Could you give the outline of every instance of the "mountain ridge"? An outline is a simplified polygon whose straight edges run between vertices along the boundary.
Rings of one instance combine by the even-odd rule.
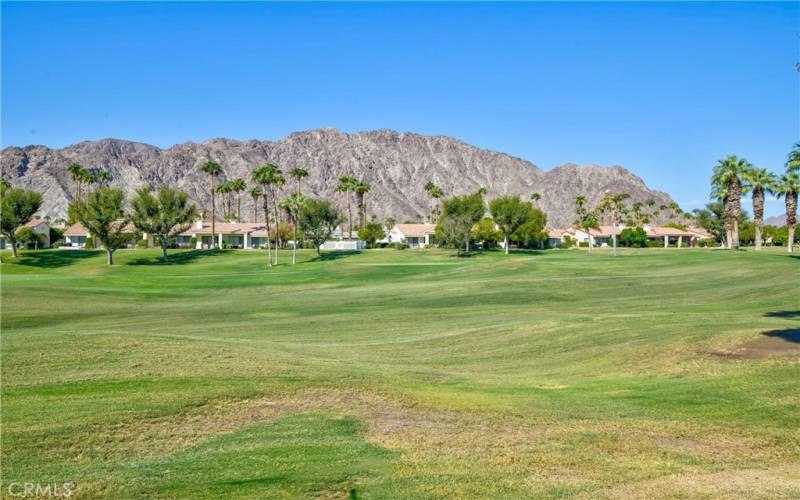
[[[242,177],[248,181],[253,167],[266,162],[276,163],[286,170],[298,166],[310,171],[303,183],[304,192],[340,201],[341,196],[333,191],[340,175],[355,175],[373,185],[367,197],[368,212],[382,218],[393,217],[397,220],[418,220],[428,215],[430,202],[423,185],[430,180],[441,186],[448,197],[486,187],[489,197],[507,194],[519,194],[526,198],[534,191],[543,195],[539,205],[548,214],[549,227],[563,227],[571,222],[575,195],[585,195],[592,206],[606,191],[630,193],[633,200],[655,199],[658,205],[672,203],[668,193],[648,188],[643,179],[621,166],[582,165],[567,163],[545,171],[529,160],[472,145],[446,135],[427,135],[383,129],[347,133],[331,127],[291,133],[279,140],[238,140],[221,137],[210,138],[199,143],[188,141],[163,148],[142,142],[111,138],[80,142],[58,149],[41,145],[9,146],[0,151],[2,175],[16,185],[41,191],[45,198],[42,214],[62,218],[73,197],[74,185],[65,169],[72,162],[110,170],[113,185],[123,188],[128,196],[139,186],[169,184],[184,190],[201,207],[209,206],[208,179],[197,167],[208,160],[219,161],[224,171],[223,179]],[[242,194],[243,219],[251,218],[253,199]]]

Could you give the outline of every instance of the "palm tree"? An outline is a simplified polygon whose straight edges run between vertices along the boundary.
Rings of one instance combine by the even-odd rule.
[[[215,193],[214,180],[216,176],[220,175],[222,171],[221,166],[217,163],[213,161],[208,161],[200,167],[200,170],[209,175],[210,182],[211,202],[211,231],[212,247],[216,247],[215,218],[216,220]]]
[[[787,173],[800,173],[800,141],[794,144],[792,151],[788,154],[788,159],[785,166]]]
[[[77,163],[71,163],[67,168],[67,170],[76,185],[75,200],[76,203],[79,203],[81,198],[81,185],[85,176],[86,169],[81,165]]]
[[[286,179],[281,174],[280,169],[276,167],[276,172],[272,179],[270,186],[272,190],[272,196],[274,208],[275,220],[275,233],[276,237],[275,258],[275,264],[278,265],[278,255],[279,249],[282,245],[279,229],[280,227],[280,212],[278,209],[278,190],[286,184]]]
[[[780,181],[775,188],[777,197],[785,197],[786,217],[786,223],[788,234],[788,252],[793,252],[794,236],[797,219],[797,198],[800,191],[800,173],[791,171],[781,177]]]
[[[223,181],[217,188],[217,192],[221,195],[223,207],[223,218],[226,219],[230,218],[231,210],[230,195],[232,191],[232,186],[231,181]]]
[[[612,240],[613,248],[612,255],[616,257],[617,239],[617,225],[623,221],[623,217],[627,215],[628,211],[625,205],[625,200],[631,196],[626,193],[613,194],[606,192],[595,209],[602,214],[609,214],[612,225]]]
[[[587,211],[586,207],[587,199],[585,196],[580,195],[575,198],[575,210],[576,218],[574,222],[576,228],[584,230],[588,235],[588,249],[590,253],[592,251],[593,241],[590,230],[598,228],[597,213]]]
[[[237,199],[237,218],[240,223],[242,221],[241,210],[241,193],[245,191],[247,187],[245,180],[241,178],[235,178],[231,183],[231,188],[233,192],[235,192]]]
[[[531,201],[532,201],[535,203],[536,203],[541,200],[541,196],[540,193],[536,192],[533,192],[530,197]]]
[[[366,224],[367,217],[366,214],[366,208],[365,195],[369,192],[371,188],[370,184],[364,181],[357,181],[354,185],[353,189],[357,197],[357,203],[359,211],[359,227],[364,228]]]
[[[108,182],[111,178],[109,172],[105,170],[97,170],[94,174],[94,180],[98,183],[100,187],[106,187]]]
[[[256,186],[250,189],[249,194],[252,197],[254,205],[253,210],[254,210],[253,215],[253,222],[258,222],[258,201],[263,195],[263,191],[261,187]]]
[[[751,187],[752,191],[752,196],[755,231],[755,250],[761,250],[762,244],[762,238],[763,214],[765,198],[765,193],[773,193],[777,180],[777,176],[773,173],[764,168],[759,168],[753,167],[743,172],[743,177]]]
[[[302,178],[307,177],[309,174],[307,170],[297,167],[290,170],[289,173],[296,181],[296,194],[299,195],[301,194],[301,182]]]
[[[252,174],[252,180],[262,186],[264,218],[267,230],[268,267],[273,266],[270,237],[269,199],[270,187],[278,170],[279,171],[278,167],[272,164],[265,164],[256,168]]]
[[[308,200],[306,197],[299,193],[295,193],[282,199],[280,203],[280,206],[286,209],[289,214],[292,221],[293,229],[292,261],[292,265],[296,264],[297,238],[297,230],[298,218],[300,211]]]
[[[726,233],[727,249],[739,248],[738,219],[741,213],[741,197],[748,187],[742,181],[742,174],[752,166],[744,159],[738,158],[734,155],[729,155],[715,166],[712,180],[713,195],[722,200],[725,206]]]
[[[344,194],[346,198],[349,217],[348,216],[349,232],[349,237],[352,238],[352,210],[350,194],[357,180],[352,176],[346,175],[340,177],[339,182],[334,191]]]

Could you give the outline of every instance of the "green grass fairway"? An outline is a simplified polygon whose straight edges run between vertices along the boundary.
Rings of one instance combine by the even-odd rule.
[[[60,250],[25,253],[14,262],[5,251],[2,272],[2,498],[11,483],[69,484],[82,497],[356,497],[360,498],[571,497],[589,498],[720,497],[798,498],[800,487],[800,260],[774,248],[763,251],[682,250],[625,250],[615,259],[606,251],[550,251],[503,255],[497,251],[460,259],[451,251],[375,250],[358,253],[329,253],[319,260],[303,251],[299,266],[288,266],[289,252],[281,252],[282,265],[268,270],[265,253],[244,251],[176,252],[170,265],[159,264],[157,250],[120,250],[109,268],[100,252]]]

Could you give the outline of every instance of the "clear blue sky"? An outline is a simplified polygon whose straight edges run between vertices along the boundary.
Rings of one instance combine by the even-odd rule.
[[[797,3],[536,4],[152,3],[2,3],[2,145],[44,144],[56,148],[87,139],[117,137],[163,146],[221,136],[239,139],[279,139],[293,131],[330,126],[349,131],[384,128],[454,136],[473,144],[529,159],[545,170],[566,162],[627,166],[653,187],[667,191],[687,210],[707,200],[709,171],[717,159],[733,152],[759,165],[780,171],[791,144],[800,137],[800,75],[793,66],[800,60],[800,8]],[[767,215],[781,212],[780,203],[769,202]]]

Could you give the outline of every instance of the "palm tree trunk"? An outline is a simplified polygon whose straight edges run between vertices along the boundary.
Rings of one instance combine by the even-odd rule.
[[[237,217],[240,223],[242,221],[241,214],[241,193],[237,191]]]
[[[212,238],[211,247],[216,249],[216,244],[215,221],[215,198],[214,179],[214,175],[210,175],[211,191],[211,206],[212,210],[211,219],[211,228]]]
[[[352,218],[351,197],[349,193],[350,192],[346,192],[348,207],[349,217],[348,221],[349,227],[349,239],[352,239]]]
[[[788,252],[792,254],[794,243],[794,236],[796,225],[797,199],[797,192],[789,192],[785,194],[786,215],[786,219],[788,234],[787,233]]]
[[[271,250],[270,233],[269,210],[269,204],[267,187],[268,186],[264,185],[263,193],[263,206],[265,219],[267,239],[268,267],[272,267],[272,259]]]
[[[277,203],[277,193],[273,191],[273,200],[275,219],[275,229],[276,241],[274,263],[278,265],[279,254],[279,250],[281,243],[279,232],[280,222],[280,214]]]
[[[616,223],[612,224],[612,255],[616,257],[617,248]]]
[[[508,255],[509,253],[509,235],[508,233],[504,233],[504,246],[505,254]]]
[[[753,206],[755,230],[755,250],[760,251],[762,247],[762,234],[763,218],[764,196],[763,189],[759,186],[755,186],[753,193]]]
[[[296,265],[297,242],[297,218],[296,214],[293,218],[293,238],[292,261],[292,265]]]

